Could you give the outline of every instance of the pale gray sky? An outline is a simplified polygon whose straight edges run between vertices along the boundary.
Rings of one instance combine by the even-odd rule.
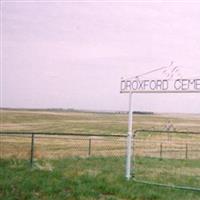
[[[195,75],[200,75],[200,2],[158,3],[151,1],[151,3],[121,2],[104,3],[86,2],[48,1],[6,1],[2,2],[2,31],[3,35],[2,48],[2,106],[7,107],[52,108],[50,107],[107,110],[127,110],[128,104],[128,96],[120,93],[120,78],[124,76],[133,76],[155,68],[169,65],[172,60],[177,65],[193,71]],[[200,94],[139,94],[133,96],[133,104],[134,110],[145,110],[161,112],[195,112],[200,113]]]

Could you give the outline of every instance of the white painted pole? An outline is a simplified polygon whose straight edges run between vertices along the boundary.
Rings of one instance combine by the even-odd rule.
[[[127,143],[127,150],[126,154],[127,152],[126,163],[126,176],[127,180],[130,180],[131,176],[131,166],[132,158],[131,160],[132,156],[132,92],[130,92],[129,95],[129,112],[128,127]]]

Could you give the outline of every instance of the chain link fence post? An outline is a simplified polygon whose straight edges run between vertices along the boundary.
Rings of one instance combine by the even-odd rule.
[[[89,142],[88,153],[89,158],[91,155],[91,141],[92,143],[91,138],[89,138]]]
[[[34,152],[34,133],[32,133],[31,142],[31,153],[30,160],[31,168],[33,166]]]
[[[185,158],[187,161],[188,157],[188,144],[186,144],[185,147]]]
[[[160,160],[162,160],[163,154],[163,145],[164,144],[160,143]]]

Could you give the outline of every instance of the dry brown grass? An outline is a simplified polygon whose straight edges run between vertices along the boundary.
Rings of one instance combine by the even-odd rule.
[[[38,159],[43,158],[57,158],[55,159],[62,158],[72,156],[78,156],[85,157],[89,156],[89,140],[91,140],[91,152],[90,156],[121,156],[125,155],[126,149],[126,138],[120,138],[92,137],[76,136],[49,136],[35,135],[35,148],[34,157]],[[141,156],[160,157],[165,158],[186,159],[200,159],[200,140],[194,139],[192,137],[188,140],[174,137],[173,139],[169,140],[165,140],[165,137],[156,135],[154,138],[154,136],[145,138],[135,138],[134,143],[134,149],[135,155]],[[1,157],[26,158],[27,160],[30,156],[31,142],[31,136],[15,135],[1,135],[1,145],[0,149]]]
[[[127,115],[123,114],[111,114],[67,112],[30,111],[23,111],[1,110],[1,121],[0,125],[1,131],[32,132],[64,132],[106,134],[126,134],[127,130]],[[161,145],[162,143],[162,156],[168,158],[185,158],[186,156],[190,159],[200,159],[200,135],[188,135],[150,133],[146,134],[138,133],[135,139],[134,148],[135,154],[141,156],[147,156],[160,157]],[[40,135],[35,138],[35,158],[62,158],[68,156],[88,156],[89,140],[90,137],[54,136],[44,136]],[[175,114],[171,115],[166,114],[162,115],[159,114],[155,115],[134,115],[134,129],[145,129],[162,130],[167,121],[171,121],[177,130],[188,131],[200,131],[200,115],[179,115]],[[29,136],[18,137],[14,135],[10,136],[6,136],[0,135],[0,153],[1,157],[6,157],[29,158],[30,156],[31,137]],[[119,139],[115,138],[97,137],[92,137],[92,144],[91,155],[96,156],[120,156],[125,154],[126,150],[125,145],[127,141],[123,138]],[[188,151],[186,154],[186,147]]]
[[[127,130],[127,126],[128,116],[125,114],[108,114],[100,113],[60,112],[36,111],[25,111],[0,110],[1,114],[0,123],[0,127],[1,131],[8,131],[45,132],[59,132],[100,133],[107,134],[111,133],[120,134],[126,134]],[[173,124],[176,129],[180,131],[195,131],[200,132],[200,115],[181,115],[175,114],[171,115],[167,114],[157,114],[153,115],[134,115],[134,129],[151,129],[158,130],[163,129],[167,122],[170,120]]]

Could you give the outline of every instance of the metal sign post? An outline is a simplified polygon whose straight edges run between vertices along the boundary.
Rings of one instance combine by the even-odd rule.
[[[133,77],[134,78],[122,78],[121,80],[120,91],[122,93],[129,93],[129,109],[128,132],[127,138],[126,161],[126,176],[127,180],[130,180],[131,176],[134,172],[134,164],[132,160],[132,157],[134,157],[134,151],[132,147],[133,142],[132,123],[133,125],[132,118],[132,94],[135,93],[200,93],[200,77],[195,75],[195,77],[189,78],[187,77],[183,78],[182,76],[180,77],[179,67],[177,66],[173,66],[173,62],[169,67],[163,67],[158,69],[152,70],[141,75]],[[161,75],[163,75],[167,76],[161,79],[154,79],[146,77],[145,76],[159,71],[161,71]]]
[[[128,127],[127,144],[127,150],[126,154],[127,152],[126,163],[126,176],[127,180],[130,180],[131,176],[132,161],[131,157],[132,159],[132,137],[133,139],[132,134],[133,136],[132,131],[132,92],[130,92],[129,95],[129,114]]]

